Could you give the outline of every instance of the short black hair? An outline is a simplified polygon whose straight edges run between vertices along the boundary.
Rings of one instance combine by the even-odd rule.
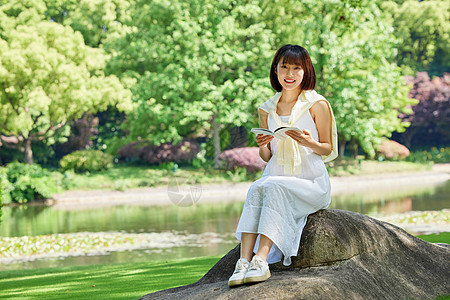
[[[304,71],[304,75],[301,84],[301,90],[311,90],[315,88],[316,80],[315,71],[312,62],[308,53],[306,49],[298,45],[287,44],[281,47],[276,53],[273,59],[270,71],[270,79],[272,87],[278,92],[282,92],[282,87],[278,80],[276,69],[278,64],[282,59],[282,63],[284,63],[300,65]]]

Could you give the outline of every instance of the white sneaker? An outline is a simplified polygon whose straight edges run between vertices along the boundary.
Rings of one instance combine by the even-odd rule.
[[[250,264],[246,258],[241,258],[237,261],[236,266],[234,272],[230,278],[229,279],[228,284],[230,287],[244,284],[244,278],[250,265]]]
[[[261,282],[266,280],[271,276],[269,268],[268,263],[258,256],[256,254],[251,261],[250,266],[246,274],[244,279],[244,283],[252,283]]]

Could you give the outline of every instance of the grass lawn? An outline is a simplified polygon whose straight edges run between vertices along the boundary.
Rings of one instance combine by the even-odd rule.
[[[4,271],[0,272],[0,299],[123,299],[136,299],[151,292],[193,283],[198,280],[222,257],[220,256],[189,259],[142,263],[117,264],[67,267],[46,269],[39,269]]]
[[[104,171],[93,173],[77,174],[70,172],[65,174],[64,185],[66,190],[88,190],[97,189],[124,190],[132,188],[144,187],[165,186],[174,182],[175,178],[181,183],[191,184],[198,183],[202,184],[253,181],[261,177],[263,171],[249,174],[244,168],[240,168],[233,171],[228,171],[209,168],[196,168],[184,166],[180,167],[175,171],[162,167],[116,165],[114,168]],[[425,164],[400,161],[387,161],[381,162],[373,160],[358,160],[346,158],[336,160],[328,165],[328,170],[331,176],[371,175],[375,174],[392,173],[425,171],[431,169],[431,164]]]
[[[43,299],[137,299],[141,296],[156,291],[192,283],[199,280],[222,256],[213,256],[188,259],[165,261],[150,261],[146,263],[113,264],[105,265],[80,266],[45,269],[39,269],[4,271],[0,272],[0,299]],[[450,243],[450,233],[442,233],[440,234],[424,235],[418,237],[431,242],[437,242]]]
[[[442,232],[438,234],[420,235],[416,237],[418,237],[429,242],[434,243],[443,243],[450,244],[450,232]]]

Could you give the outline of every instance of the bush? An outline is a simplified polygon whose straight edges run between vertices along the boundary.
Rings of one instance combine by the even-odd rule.
[[[63,157],[60,161],[60,165],[61,169],[66,170],[72,170],[78,173],[87,172],[94,172],[108,169],[113,166],[113,156],[105,153],[99,150],[79,150],[71,153]]]
[[[51,198],[55,192],[59,190],[58,180],[61,180],[61,175],[58,173],[52,173],[43,168],[38,165],[30,165],[22,163],[11,163],[5,169],[0,172],[1,197],[5,203],[11,202],[24,203],[38,199],[44,199]],[[55,175],[59,174],[60,176]]]
[[[7,168],[4,168],[0,167],[0,209],[3,204],[7,204],[12,202],[10,201],[12,201],[10,192],[12,191],[14,187],[13,186],[9,181],[7,177]]]
[[[192,161],[200,151],[200,145],[196,140],[184,139],[179,143],[175,145],[168,143],[164,143],[158,146],[148,145],[148,142],[133,142],[119,149],[118,154],[121,158],[129,159],[138,158],[151,164],[157,164],[173,162],[174,163],[180,163],[186,161]]]
[[[404,160],[408,161],[422,163],[432,162],[437,163],[450,163],[450,147],[442,147],[438,148],[436,147],[432,147],[432,148],[428,150],[418,151],[413,152]]]
[[[241,148],[235,148],[228,150],[224,151],[219,155],[219,159],[223,161],[227,170],[233,170],[237,168],[241,167],[245,168],[247,172],[252,173],[265,168],[266,162],[263,161],[259,155],[259,147],[243,147]]]

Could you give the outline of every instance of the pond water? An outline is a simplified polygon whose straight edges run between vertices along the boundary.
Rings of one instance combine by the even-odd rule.
[[[57,209],[50,206],[35,206],[3,207],[3,221],[0,226],[0,236],[5,237],[43,235],[61,233],[88,232],[156,233],[173,232],[180,234],[201,234],[207,232],[217,233],[222,237],[221,241],[202,245],[175,247],[164,249],[149,249],[119,252],[115,251],[106,255],[76,256],[0,264],[1,270],[43,267],[54,267],[59,266],[127,262],[135,262],[215,255],[223,255],[233,248],[238,243],[232,236],[239,220],[244,201],[240,202],[205,204],[200,203],[195,206],[185,207],[179,207],[174,205],[162,206],[136,206],[126,205],[95,208]],[[401,213],[410,211],[439,210],[450,208],[450,180],[442,184],[391,191],[382,191],[333,197],[331,208],[343,209],[370,215]]]

